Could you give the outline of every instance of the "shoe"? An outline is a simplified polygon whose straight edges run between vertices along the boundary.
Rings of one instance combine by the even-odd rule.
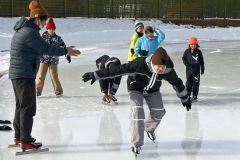
[[[114,98],[116,97],[112,95],[110,99],[109,97],[110,102],[112,102],[116,104],[118,103],[116,98]]]
[[[19,145],[21,143],[20,139],[16,138],[14,138],[14,141],[15,145]]]
[[[20,147],[23,151],[30,150],[35,150],[41,147],[42,145],[42,143],[38,143],[33,142],[26,144],[21,143],[20,146]]]
[[[132,147],[131,149],[134,154],[140,154],[141,147]]]
[[[109,98],[105,96],[102,98],[102,103],[105,104],[109,104],[110,102]]]
[[[191,101],[196,102],[198,100],[197,96],[193,96],[191,99]]]
[[[147,136],[148,136],[150,140],[155,141],[156,139],[155,133],[154,132],[150,132],[146,131],[147,132]]]
[[[63,94],[63,92],[58,91],[54,93],[57,94],[55,95],[59,96]]]

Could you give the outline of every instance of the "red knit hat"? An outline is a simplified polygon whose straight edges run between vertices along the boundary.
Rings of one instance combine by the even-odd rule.
[[[56,29],[56,27],[54,22],[52,18],[49,18],[49,19],[46,25],[46,29]]]

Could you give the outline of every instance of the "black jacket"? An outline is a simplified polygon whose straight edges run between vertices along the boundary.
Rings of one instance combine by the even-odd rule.
[[[187,48],[189,49],[186,49],[184,53],[182,58],[183,62],[186,67],[186,70],[187,72],[190,71],[194,74],[199,74],[200,72],[200,68],[203,73],[205,69],[204,65],[204,61],[203,56],[201,50],[197,48],[193,50],[193,53],[191,49],[192,48]]]
[[[121,75],[135,75],[134,81],[132,81],[129,77],[127,81],[128,86],[128,90],[132,90],[142,92],[152,93],[153,92],[159,91],[159,90],[161,86],[161,81],[164,80],[168,81],[173,87],[176,90],[178,97],[182,98],[182,97],[186,98],[187,94],[187,93],[184,86],[182,81],[177,75],[173,67],[173,63],[170,59],[164,74],[160,74],[154,73],[151,64],[151,57],[147,58],[147,59],[139,57],[138,59],[137,57],[134,61],[127,63],[123,64],[119,67],[116,67],[108,70],[106,69],[99,70],[94,72],[94,77],[95,75],[96,80],[111,78]]]
[[[9,77],[10,79],[27,78],[35,78],[38,69],[40,56],[42,54],[46,54],[51,55],[60,56],[64,55],[66,50],[62,47],[60,47],[55,45],[51,45],[44,41],[39,32],[40,28],[32,21],[22,17],[16,24],[14,27],[15,33],[13,36],[11,43],[10,56],[10,60]]]

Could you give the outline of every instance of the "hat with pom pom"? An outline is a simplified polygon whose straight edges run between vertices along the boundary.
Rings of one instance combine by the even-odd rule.
[[[29,5],[30,13],[30,18],[34,18],[48,16],[47,10],[43,7],[41,5],[39,2],[34,0],[35,1],[31,1]]]

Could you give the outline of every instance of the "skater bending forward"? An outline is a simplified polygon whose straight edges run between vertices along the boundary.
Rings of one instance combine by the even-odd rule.
[[[111,78],[99,80],[99,83],[101,91],[103,95],[102,102],[104,104],[108,104],[112,103],[117,104],[117,100],[115,97],[115,95],[119,87],[121,80],[121,76],[119,76],[117,77]],[[99,70],[104,69],[113,70],[114,67],[118,67],[122,64],[121,63],[119,59],[115,57],[111,57],[111,59],[108,55],[104,55],[100,57],[96,60],[96,65]]]
[[[111,69],[104,69],[92,72],[85,73],[82,77],[84,82],[91,80],[91,85],[96,80],[111,78],[127,74],[136,75],[135,77],[136,82],[133,83],[128,80],[128,90],[130,98],[130,102],[132,109],[130,131],[131,135],[130,139],[131,143],[131,149],[134,154],[139,154],[141,147],[144,143],[144,130],[146,131],[149,138],[154,141],[155,139],[155,131],[165,113],[162,98],[160,91],[162,80],[168,81],[173,87],[181,101],[188,111],[191,109],[191,101],[189,97],[181,79],[177,75],[173,67],[173,63],[167,53],[166,50],[161,47],[155,51],[153,55],[147,58],[139,57],[133,61]],[[144,97],[150,111],[150,116],[149,114],[145,121],[145,115],[143,105],[143,101]]]

